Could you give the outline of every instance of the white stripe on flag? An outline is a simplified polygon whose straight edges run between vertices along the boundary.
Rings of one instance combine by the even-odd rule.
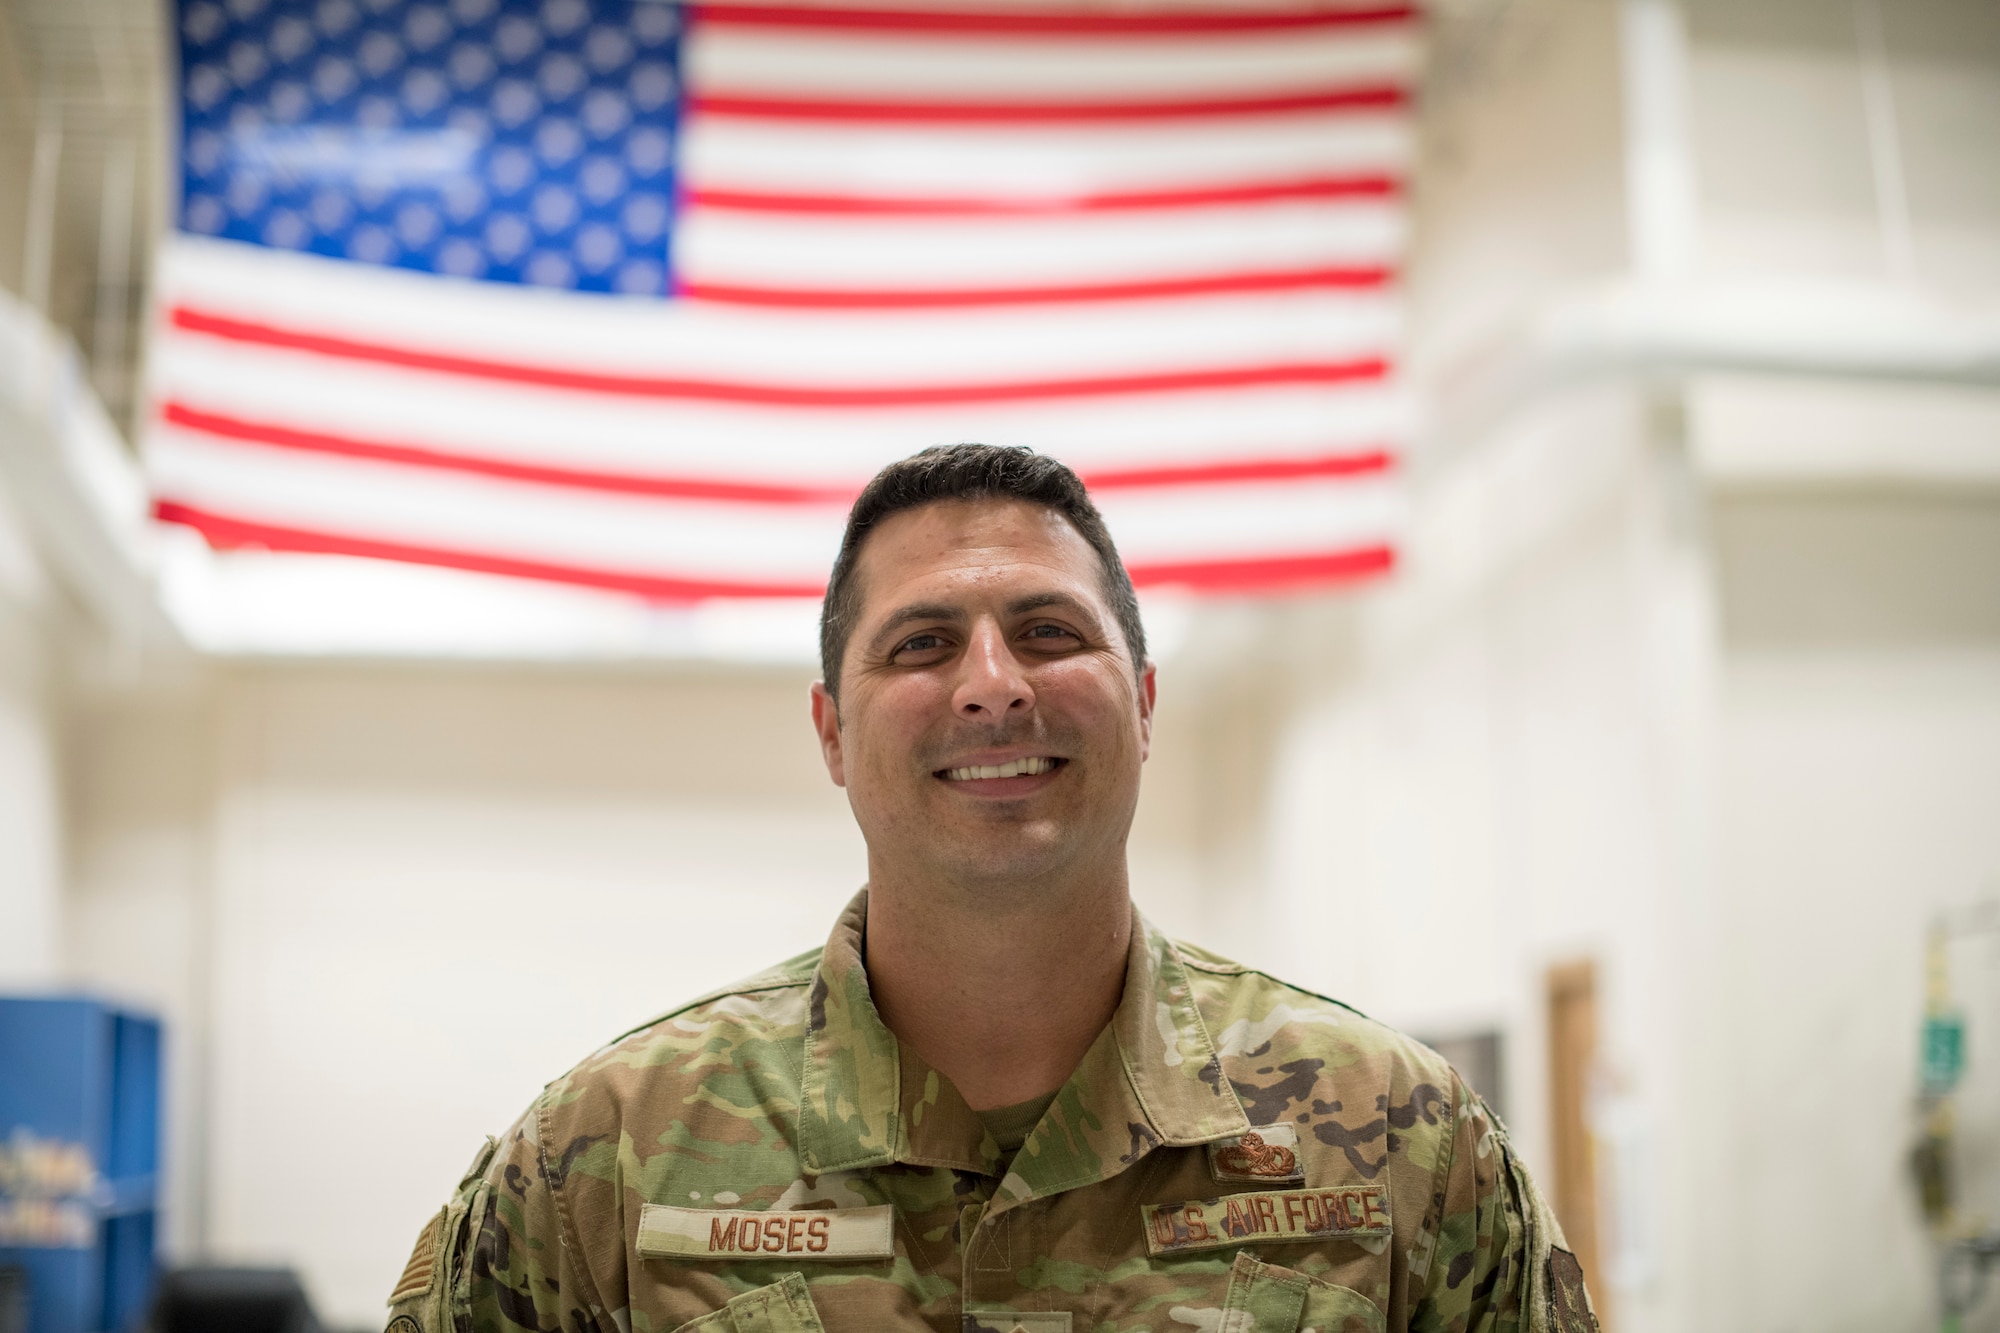
[[[1278,116],[1254,127],[1238,122],[1192,122],[1153,126],[953,127],[845,126],[693,117],[682,133],[682,161],[691,188],[763,188],[807,192],[1040,199],[1115,190],[1171,188],[1318,173],[1401,172],[1413,159],[1413,139],[1405,112],[1358,115]]]
[[[1398,203],[1368,201],[1304,202],[1138,214],[1100,213],[1068,216],[950,220],[763,216],[693,210],[679,230],[677,265],[686,281],[753,283],[825,288],[885,287],[899,290],[1109,282],[1321,265],[1393,265],[1405,239],[1404,211]]]
[[[1084,471],[1210,464],[1232,459],[1293,458],[1392,447],[1408,434],[1408,408],[1395,390],[1374,386],[1233,390],[1182,394],[1148,410],[1120,400],[895,410],[801,416],[712,404],[653,404],[503,384],[466,386],[438,377],[277,352],[217,346],[190,337],[162,344],[156,372],[169,389],[164,401],[205,413],[364,440],[578,468],[854,487],[885,462],[930,445],[964,440],[1031,445]]]
[[[767,312],[542,291],[496,292],[493,286],[286,254],[223,242],[174,239],[160,257],[162,304],[390,347],[585,372],[722,378],[777,385],[943,383],[1069,378],[1292,360],[1345,360],[1386,355],[1399,333],[1398,305],[1383,292],[1300,293],[1204,298],[1173,304],[1186,317],[1163,317],[1157,302],[1105,303],[1066,308],[1057,316],[1031,308],[850,314]],[[203,336],[175,336],[174,348],[234,359],[240,347]],[[300,365],[336,373],[339,361],[313,355]],[[395,372],[451,384],[432,372]],[[230,377],[226,363],[212,373]]]
[[[684,55],[688,86],[711,90],[777,89],[792,97],[922,98],[1033,97],[1106,100],[1124,97],[1190,98],[1319,85],[1407,83],[1416,73],[1417,41],[1409,25],[1393,25],[1358,33],[1335,30],[1081,40],[981,35],[975,39],[921,35],[697,25]]]

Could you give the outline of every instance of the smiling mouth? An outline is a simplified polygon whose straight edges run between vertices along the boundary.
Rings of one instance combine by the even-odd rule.
[[[995,765],[977,765],[939,770],[937,775],[948,781],[960,781],[1008,778],[1039,775],[1053,771],[1067,762],[1058,758],[1036,756],[1022,758]]]

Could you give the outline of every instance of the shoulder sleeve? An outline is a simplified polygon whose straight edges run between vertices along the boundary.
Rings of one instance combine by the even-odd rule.
[[[1454,1076],[1458,1105],[1452,1141],[1443,1158],[1445,1173],[1439,1187],[1442,1215],[1435,1246],[1410,1323],[1413,1330],[1451,1329],[1474,1333],[1600,1333],[1578,1266],[1554,1217],[1508,1139],[1505,1128],[1478,1096]]]
[[[588,1275],[575,1260],[562,1212],[562,1200],[540,1146],[539,1101],[498,1141],[489,1138],[446,1206],[426,1224],[402,1279],[391,1294],[388,1333],[603,1333],[602,1306]]]

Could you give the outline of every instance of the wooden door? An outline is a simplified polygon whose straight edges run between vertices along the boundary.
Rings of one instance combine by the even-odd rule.
[[[1608,1293],[1600,1265],[1597,1179],[1588,1116],[1588,1102],[1597,1041],[1597,992],[1594,963],[1586,960],[1551,967],[1547,978],[1551,1127],[1554,1174],[1549,1199],[1583,1271],[1601,1328],[1610,1328]]]

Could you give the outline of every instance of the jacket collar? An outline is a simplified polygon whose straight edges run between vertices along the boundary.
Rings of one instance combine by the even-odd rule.
[[[993,1200],[995,1208],[1109,1179],[1156,1146],[1200,1144],[1246,1132],[1250,1127],[1196,1005],[1187,970],[1176,948],[1134,908],[1124,991],[1117,1009],[1011,1164]],[[803,1167],[810,1173],[869,1168],[897,1162],[1000,1175],[1003,1155],[950,1081],[899,1045],[873,1006],[863,962],[867,896],[863,889],[837,920],[812,981],[804,1046],[800,1140]]]

